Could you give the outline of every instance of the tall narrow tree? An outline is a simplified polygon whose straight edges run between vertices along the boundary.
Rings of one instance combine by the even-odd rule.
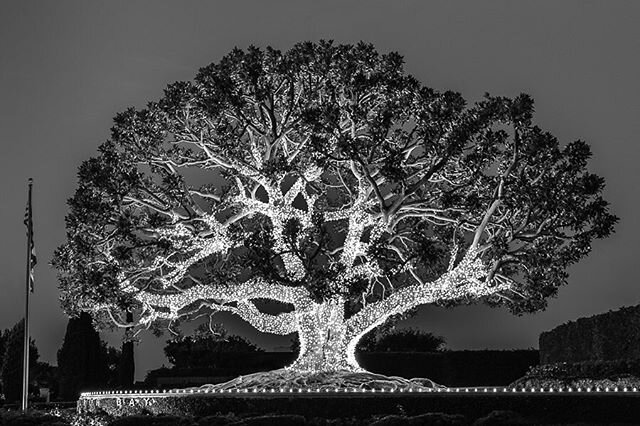
[[[54,263],[59,270],[63,306],[67,312],[88,311],[126,327],[121,311],[136,309],[139,326],[225,310],[238,315],[263,332],[300,335],[300,355],[287,372],[362,372],[353,354],[360,337],[392,317],[429,302],[448,306],[481,300],[491,305],[505,305],[516,314],[541,310],[567,279],[566,268],[590,253],[592,240],[609,236],[616,221],[602,195],[605,180],[587,171],[590,148],[581,140],[561,146],[556,138],[533,124],[533,102],[527,94],[511,98],[488,96],[470,107],[458,93],[431,90],[404,72],[400,54],[379,55],[371,45],[298,44],[285,54],[273,49],[234,50],[219,62],[201,69],[194,81],[170,84],[163,98],[139,110],[132,108],[116,116],[111,138],[99,147],[100,154],[80,166],[78,190],[69,203],[67,242],[57,250]],[[282,303],[280,314],[262,311],[260,301],[266,299]]]
[[[134,343],[132,333],[132,327],[127,327],[121,349],[118,367],[118,385],[124,388],[129,388],[134,384],[135,374]],[[131,312],[127,312],[125,316],[126,322],[129,324],[133,324],[133,315]]]
[[[93,327],[91,315],[83,311],[78,317],[69,319],[63,343],[57,354],[60,383],[60,396],[64,401],[76,400],[82,390],[92,390],[99,389],[105,386],[108,378],[106,350],[100,339],[98,332]]]

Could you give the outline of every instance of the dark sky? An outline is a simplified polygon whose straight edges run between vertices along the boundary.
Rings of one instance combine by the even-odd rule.
[[[594,154],[591,170],[607,178],[606,196],[621,221],[614,236],[606,241],[596,243],[591,256],[570,270],[570,282],[542,313],[517,318],[502,310],[478,306],[447,310],[427,307],[407,323],[445,336],[451,349],[536,347],[539,333],[569,320],[639,303],[637,244],[640,239],[639,215],[640,159],[640,1],[511,1],[272,1],[46,1],[4,0],[0,7],[0,189],[0,328],[9,327],[21,318],[23,306],[25,247],[23,219],[27,177],[34,177],[35,238],[40,261],[36,270],[36,291],[32,299],[32,332],[44,361],[54,362],[67,322],[59,307],[55,272],[47,265],[55,247],[63,242],[66,200],[75,190],[77,168],[108,137],[113,115],[129,106],[141,107],[160,96],[166,83],[191,79],[199,67],[218,60],[235,46],[270,45],[285,51],[298,41],[326,39],[352,43],[362,40],[374,43],[380,52],[399,51],[405,58],[407,71],[430,87],[459,91],[472,102],[486,92],[510,97],[526,91],[536,99],[536,123],[556,135],[563,144],[579,138],[591,143]],[[138,377],[164,362],[161,339],[146,335],[138,348]],[[288,344],[288,339],[259,335],[246,324],[233,321],[227,324],[231,332],[244,333],[267,348]],[[105,336],[115,344],[118,336]]]

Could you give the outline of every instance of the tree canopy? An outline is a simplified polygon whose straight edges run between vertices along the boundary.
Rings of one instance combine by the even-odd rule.
[[[271,48],[236,49],[217,62],[200,69],[193,81],[169,84],[162,98],[140,109],[131,108],[116,116],[110,138],[100,146],[98,155],[80,166],[78,190],[69,201],[66,243],[55,252],[54,264],[59,270],[62,304],[67,313],[86,310],[125,326],[123,311],[137,310],[140,325],[210,312],[231,311],[263,331],[284,334],[341,317],[347,334],[356,340],[388,318],[425,303],[452,305],[481,300],[493,305],[503,304],[516,314],[541,310],[567,279],[567,267],[589,254],[593,240],[609,236],[617,220],[602,196],[605,180],[587,170],[591,150],[583,140],[561,145],[555,137],[533,123],[533,99],[524,94],[511,98],[488,95],[470,106],[458,92],[432,90],[404,72],[402,57],[398,53],[379,54],[371,44],[343,45],[305,42],[284,53]],[[267,298],[288,305],[277,315],[264,313],[256,303]],[[313,305],[314,320],[295,316],[300,312],[310,312]],[[317,307],[330,300],[332,308]]]

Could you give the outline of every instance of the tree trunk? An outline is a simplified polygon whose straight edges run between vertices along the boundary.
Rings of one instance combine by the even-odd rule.
[[[319,304],[314,303],[307,309],[297,312],[298,332],[300,343],[300,352],[297,359],[289,368],[309,372],[355,371],[363,371],[356,361],[354,351],[348,351],[349,343],[344,315],[344,301],[340,299],[335,299]]]

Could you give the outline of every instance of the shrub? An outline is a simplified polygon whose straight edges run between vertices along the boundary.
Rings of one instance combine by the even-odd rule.
[[[55,426],[68,426],[71,424],[63,419],[63,418],[37,411],[32,411],[24,414],[18,411],[0,411],[0,426],[34,426],[38,425]]]
[[[546,388],[553,387],[608,388],[640,387],[640,359],[632,360],[598,361],[588,361],[572,363],[558,363],[534,366],[530,368],[526,375],[511,385],[518,387],[542,387]]]
[[[582,378],[601,379],[624,376],[640,376],[640,359],[629,360],[623,359],[622,360],[606,361],[588,361],[572,363],[566,363],[566,362],[534,366],[530,368],[525,377],[554,378]]]

